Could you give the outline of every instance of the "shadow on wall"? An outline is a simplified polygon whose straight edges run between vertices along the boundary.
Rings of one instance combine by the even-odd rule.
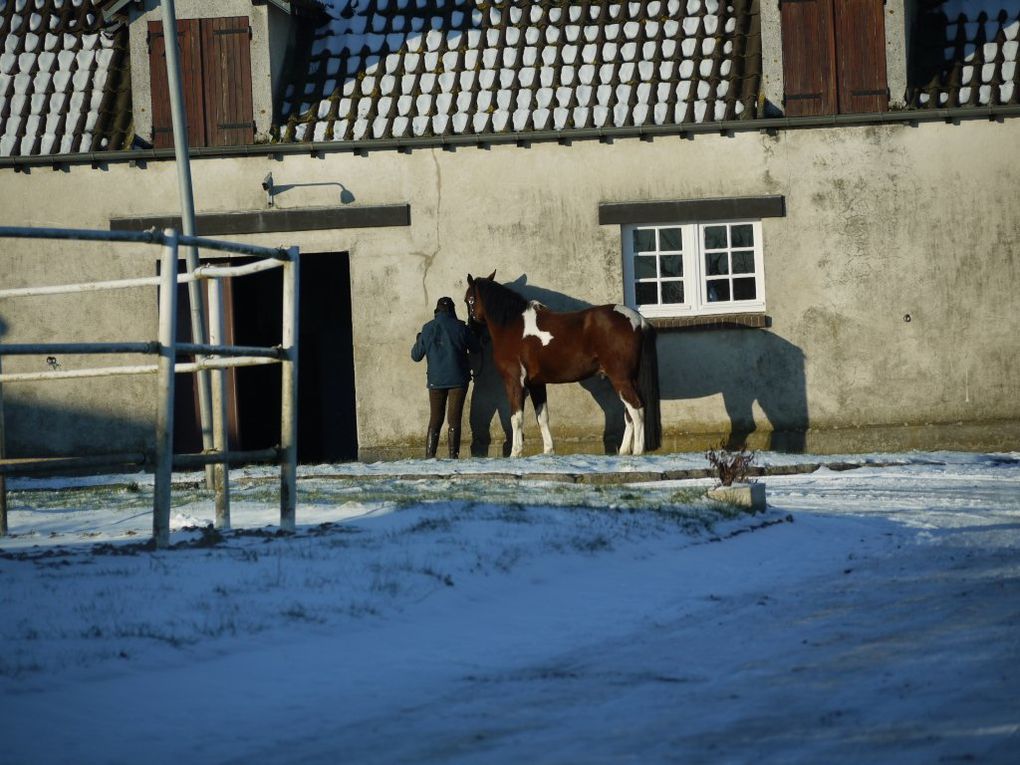
[[[661,400],[687,400],[721,394],[731,426],[726,448],[739,448],[756,429],[752,407],[756,401],[772,425],[769,446],[770,450],[803,453],[808,420],[803,351],[769,331],[745,329],[708,329],[677,332],[660,331],[657,338]],[[497,416],[504,436],[501,453],[508,456],[512,431],[504,386],[491,361],[491,347],[485,344],[480,371],[476,365],[469,417],[472,434],[471,456],[488,456],[491,445],[490,425]],[[581,383],[604,413],[603,441],[606,454],[616,453],[624,430],[624,408],[609,381],[597,376]],[[536,300],[557,311],[576,311],[593,305],[565,294],[528,284],[526,274],[504,284],[530,300]],[[664,431],[683,427],[683,423],[663,422]],[[533,422],[533,409],[527,404],[526,418]],[[555,411],[553,407],[553,433],[556,437]],[[551,386],[550,397],[558,386]]]
[[[60,457],[102,454],[146,452],[152,450],[155,436],[153,424],[127,418],[96,414],[87,410],[35,404],[29,397],[15,397],[15,384],[3,386],[4,405],[6,457],[13,458]]]
[[[2,409],[5,456],[9,458],[56,457],[113,452],[110,448],[97,449],[96,444],[117,444],[117,453],[142,452],[153,447],[154,431],[152,424],[125,417],[112,417],[84,409],[36,403],[34,391],[44,383],[8,383],[0,385],[0,395],[4,396]],[[8,323],[0,316],[0,342],[5,337]],[[74,382],[57,383],[51,382],[47,385],[74,385]],[[0,358],[0,370],[6,359]]]
[[[660,389],[662,400],[687,400],[721,394],[730,424],[730,434],[726,442],[727,449],[740,448],[756,429],[752,406],[756,401],[772,426],[768,445],[769,450],[799,453],[805,449],[805,435],[809,422],[805,385],[804,354],[799,348],[769,331],[758,329],[713,329],[701,331],[660,332],[658,339]],[[664,423],[664,429],[669,426],[683,423]]]

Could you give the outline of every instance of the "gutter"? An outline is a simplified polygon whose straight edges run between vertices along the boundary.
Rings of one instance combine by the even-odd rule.
[[[747,132],[769,132],[806,129],[899,124],[917,126],[922,123],[943,122],[956,124],[963,121],[980,120],[998,121],[1020,116],[1020,104],[977,108],[932,109],[861,114],[842,114],[822,116],[767,118],[659,126],[644,126],[534,131],[522,133],[369,139],[352,141],[293,142],[214,147],[190,147],[190,158],[272,157],[277,159],[287,155],[324,155],[330,153],[346,153],[365,154],[376,151],[411,151],[417,149],[440,148],[451,150],[461,147],[504,145],[528,146],[533,143],[554,142],[568,144],[573,141],[594,140],[609,142],[618,139],[637,138],[643,140],[675,136],[686,138],[708,134],[730,135]],[[90,165],[94,168],[113,163],[143,164],[150,161],[172,161],[175,157],[174,148],[108,151],[71,154],[0,157],[0,169],[11,168],[19,172],[39,167],[61,168],[72,165]]]

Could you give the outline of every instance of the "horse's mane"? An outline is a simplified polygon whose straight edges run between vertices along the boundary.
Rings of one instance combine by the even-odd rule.
[[[498,326],[504,326],[518,317],[528,308],[529,301],[511,289],[492,280],[486,279],[476,279],[474,284],[481,296],[487,318]]]

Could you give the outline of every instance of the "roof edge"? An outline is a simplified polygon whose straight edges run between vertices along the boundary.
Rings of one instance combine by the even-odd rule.
[[[607,142],[617,139],[637,138],[644,140],[674,136],[685,138],[706,134],[731,135],[740,132],[776,132],[784,130],[898,124],[914,125],[933,122],[957,123],[962,121],[985,120],[995,121],[1020,116],[1020,104],[972,108],[922,109],[860,114],[843,114],[822,116],[765,118],[675,125],[598,128],[475,135],[454,135],[435,137],[364,139],[354,141],[294,142],[215,147],[190,147],[190,157],[194,159],[309,154],[314,156],[335,153],[365,154],[378,151],[407,151],[432,148],[454,149],[462,147],[504,145],[522,145],[556,142],[566,144],[576,141],[595,140]],[[0,169],[26,170],[35,167],[54,167],[89,164],[95,167],[111,164],[175,160],[174,148],[161,149],[141,149],[65,154],[0,157]]]

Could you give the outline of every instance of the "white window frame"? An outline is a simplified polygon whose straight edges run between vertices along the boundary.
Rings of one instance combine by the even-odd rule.
[[[760,313],[766,311],[762,227],[760,219],[734,219],[683,223],[630,224],[622,226],[623,264],[626,304],[648,318],[721,315],[749,313]],[[708,301],[704,240],[704,228],[719,225],[751,225],[753,232],[753,254],[754,260],[755,300]],[[682,230],[683,251],[662,250],[657,246],[655,253],[683,254],[684,304],[638,305],[636,297],[634,231],[641,229],[665,229],[678,228]],[[662,281],[662,275],[658,273],[655,281]]]

